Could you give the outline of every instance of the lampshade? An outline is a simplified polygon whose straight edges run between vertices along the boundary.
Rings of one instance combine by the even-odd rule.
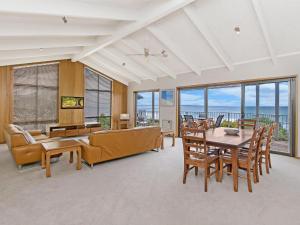
[[[129,114],[120,114],[120,120],[129,120],[130,118],[129,119]]]

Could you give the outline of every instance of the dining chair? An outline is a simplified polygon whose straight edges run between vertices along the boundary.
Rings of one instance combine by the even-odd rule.
[[[272,168],[271,163],[271,157],[270,153],[272,140],[274,131],[277,125],[276,123],[272,123],[266,130],[267,132],[266,137],[267,135],[266,140],[261,147],[261,151],[260,152],[258,161],[259,163],[260,174],[262,175],[262,166],[263,160],[264,158],[265,162],[266,173],[269,174],[269,169]]]
[[[210,153],[206,141],[206,136],[205,129],[200,128],[182,128],[182,138],[184,158],[183,184],[187,183],[186,182],[187,175],[190,170],[195,169],[195,175],[198,176],[198,168],[204,169],[204,191],[207,192],[208,188],[208,181],[211,176],[215,174],[216,178],[216,181],[218,181],[219,171],[219,156],[214,154]]]
[[[246,176],[248,187],[248,191],[252,193],[251,172],[253,172],[253,177],[254,183],[258,183],[258,151],[261,141],[262,136],[264,132],[265,127],[259,127],[261,128],[254,129],[253,132],[251,140],[249,149],[247,153],[248,154],[240,153],[239,152],[238,159],[238,168],[246,170],[247,175]],[[224,152],[224,154],[220,155],[219,162],[220,160],[220,181],[222,181],[223,173],[223,169],[226,167],[232,167],[232,157],[230,153],[231,152]]]
[[[238,128],[241,129],[250,128],[255,129],[256,127],[257,121],[254,119],[239,119],[238,122]]]

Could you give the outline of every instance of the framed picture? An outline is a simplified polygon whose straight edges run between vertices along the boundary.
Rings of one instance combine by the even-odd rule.
[[[78,97],[66,96],[62,96],[61,99],[61,108],[64,109],[83,109],[84,107],[84,97]]]
[[[167,90],[161,90],[160,93],[160,105],[163,106],[174,106],[175,102],[175,90],[173,89],[169,89]]]

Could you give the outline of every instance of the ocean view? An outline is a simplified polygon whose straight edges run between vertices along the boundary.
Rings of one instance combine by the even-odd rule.
[[[240,107],[230,106],[209,106],[208,108],[208,112],[222,112],[239,113],[241,112]],[[179,108],[182,114],[186,113],[199,112],[204,112],[204,106],[202,105],[183,105]],[[262,114],[275,115],[275,107],[267,106],[261,106],[259,109],[259,114]],[[150,105],[139,105],[138,107],[138,111],[144,111],[148,112],[152,111],[152,106]],[[252,106],[246,106],[245,109],[245,113],[254,114],[256,113],[256,107]],[[280,107],[279,111],[279,115],[288,115],[288,108],[289,107],[285,106],[284,107]],[[154,111],[158,111],[158,106],[156,106]]]
[[[208,108],[208,112],[222,112],[239,113],[241,112],[241,108],[240,107],[228,106],[209,106]],[[198,105],[182,105],[180,109],[180,110],[182,113],[187,112],[204,112],[204,106]],[[266,114],[275,115],[275,107],[267,106],[261,106],[259,109],[259,114]],[[245,109],[245,113],[255,114],[256,112],[256,107],[252,106],[246,106]],[[288,115],[288,107],[280,107],[279,112],[280,115]]]

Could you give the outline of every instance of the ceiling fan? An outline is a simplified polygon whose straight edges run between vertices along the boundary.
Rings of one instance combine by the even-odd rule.
[[[167,58],[168,56],[167,52],[165,51],[167,50],[163,50],[159,53],[150,53],[150,50],[147,48],[142,49],[145,51],[143,53],[135,54],[125,54],[128,56],[145,56],[143,57],[148,58],[150,56],[159,57],[163,57]]]

